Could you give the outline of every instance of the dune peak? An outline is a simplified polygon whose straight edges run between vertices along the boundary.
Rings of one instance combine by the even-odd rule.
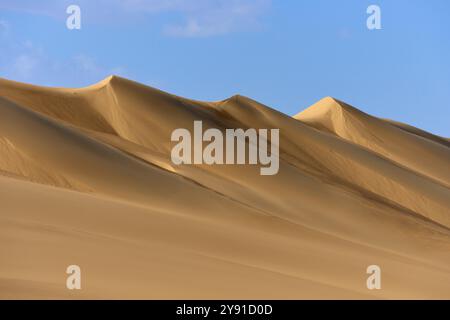
[[[333,97],[325,97],[293,118],[240,94],[218,102],[204,102],[183,98],[112,74],[97,83],[81,89],[45,88],[0,79],[0,239],[0,252],[12,253],[0,267],[0,297],[37,297],[65,298],[67,291],[60,275],[68,262],[88,267],[89,283],[78,297],[147,299],[152,298],[288,298],[450,298],[450,172],[450,150],[446,140],[401,124],[389,122],[371,116]],[[200,153],[212,145],[201,134],[212,128],[220,139],[231,129],[258,129],[258,134],[268,129],[280,129],[276,144],[278,169],[275,175],[262,177],[258,167],[250,165],[250,146],[263,146],[265,138],[248,142],[248,157],[238,165],[208,165],[197,163],[179,166],[172,159],[174,130],[185,128],[195,138],[196,120],[202,123],[197,145]],[[388,272],[385,290],[369,292],[362,276],[373,262]]]

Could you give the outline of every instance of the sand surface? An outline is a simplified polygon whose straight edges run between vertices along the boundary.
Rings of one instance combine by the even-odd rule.
[[[118,77],[110,77],[95,85],[80,89],[45,88],[0,79],[0,298],[226,299],[366,299],[423,298],[450,299],[450,140],[398,122],[376,118],[333,98],[325,98],[292,118],[243,96],[234,96],[221,102],[201,102],[182,98]],[[174,143],[170,141],[172,130],[179,128],[192,129],[194,120],[202,120],[205,128],[280,128],[280,167],[278,175],[261,177],[258,166],[244,165],[173,165],[170,156]],[[67,290],[65,269],[74,263],[82,269],[82,290]],[[367,290],[366,267],[377,264],[382,269],[382,290]]]

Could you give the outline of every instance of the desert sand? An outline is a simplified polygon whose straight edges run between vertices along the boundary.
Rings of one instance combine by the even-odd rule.
[[[0,80],[0,299],[379,299],[450,299],[450,140],[401,123],[372,116],[328,96],[292,118],[239,94],[221,102],[201,102],[175,96],[113,75],[95,85],[80,89],[50,88]],[[280,169],[276,176],[260,176],[258,167],[247,165],[212,166],[204,165],[174,166],[171,161],[171,132],[177,128],[192,128],[194,120],[202,120],[204,126],[212,128],[280,128]],[[82,290],[66,289],[66,268],[74,263],[82,269]],[[368,290],[366,267],[377,264],[382,270],[382,290]]]

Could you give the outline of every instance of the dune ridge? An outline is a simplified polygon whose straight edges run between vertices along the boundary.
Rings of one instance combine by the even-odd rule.
[[[327,97],[292,118],[246,97],[238,95],[219,102],[205,102],[182,98],[120,77],[112,76],[94,85],[79,89],[41,87],[0,79],[0,201],[1,205],[0,246],[0,298],[252,298],[364,298],[426,298],[449,299],[450,295],[450,147],[448,140],[407,125],[373,117],[341,101]],[[174,166],[171,161],[171,132],[178,128],[192,129],[194,120],[202,120],[204,128],[276,128],[280,129],[280,170],[276,176],[260,177],[258,168],[247,165],[221,166]],[[85,274],[83,291],[72,292],[65,288],[65,267],[78,263]],[[365,287],[366,267],[375,263],[383,269],[383,290],[370,291]]]

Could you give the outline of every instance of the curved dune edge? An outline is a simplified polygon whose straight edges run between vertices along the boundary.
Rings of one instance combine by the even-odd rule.
[[[373,117],[333,98],[326,98],[295,116],[290,117],[248,98],[238,95],[220,102],[201,102],[172,95],[113,75],[95,85],[79,89],[47,88],[0,79],[0,226],[0,269],[0,298],[172,298],[176,299],[219,298],[249,299],[352,298],[425,298],[450,299],[450,151],[448,140],[407,125]],[[195,120],[202,120],[205,128],[280,128],[280,170],[277,176],[260,176],[256,166],[174,166],[170,159],[170,133],[177,128],[191,128]],[[83,274],[83,290],[72,292],[65,288],[65,268],[73,263],[81,266]],[[369,291],[366,287],[366,267],[374,264],[382,267],[382,290]]]

